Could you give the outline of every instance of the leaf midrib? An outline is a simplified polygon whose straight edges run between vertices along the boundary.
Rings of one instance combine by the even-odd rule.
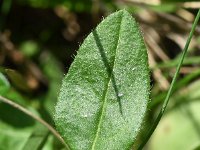
[[[100,131],[103,118],[103,115],[105,110],[106,102],[106,98],[107,94],[110,81],[111,81],[113,69],[115,64],[116,56],[119,43],[120,37],[121,27],[123,16],[124,13],[122,12],[120,20],[119,30],[117,31],[119,31],[118,34],[118,40],[116,45],[114,59],[113,63],[111,67],[111,74],[110,72],[108,83],[107,82],[104,92],[105,90],[105,92],[102,99],[103,99],[102,109],[101,110],[99,122],[97,127],[97,131],[92,145],[92,149],[90,150],[95,150],[95,148],[99,134]]]

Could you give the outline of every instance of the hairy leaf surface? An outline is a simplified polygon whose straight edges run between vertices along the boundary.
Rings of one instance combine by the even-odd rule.
[[[121,10],[109,16],[100,23],[97,27],[85,40],[80,48],[76,57],[63,81],[56,108],[55,121],[57,128],[70,148],[74,150],[116,150],[129,149],[133,143],[138,133],[141,126],[149,99],[149,73],[147,59],[147,52],[143,40],[136,22],[128,12],[124,10]]]

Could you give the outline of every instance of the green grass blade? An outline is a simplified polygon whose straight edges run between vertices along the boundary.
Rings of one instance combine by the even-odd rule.
[[[176,82],[176,84],[174,88],[173,87],[173,91],[172,94],[177,92],[178,90],[182,88],[186,85],[187,85],[192,81],[200,76],[200,70],[197,70],[195,71],[190,74],[189,74],[180,80]],[[166,96],[167,95],[167,91],[165,91],[161,93],[156,95],[156,97],[150,104],[148,108],[151,109],[161,103]]]
[[[162,117],[165,111],[171,95],[174,87],[175,85],[175,83],[179,74],[180,69],[181,67],[186,54],[190,43],[196,27],[200,17],[200,8],[199,10],[194,21],[193,25],[186,43],[181,57],[178,65],[174,76],[169,89],[166,97],[163,104],[161,109],[154,123],[151,128],[147,134],[146,138],[144,139],[142,143],[139,147],[138,150],[139,148],[139,150],[143,148],[150,138],[156,128]]]

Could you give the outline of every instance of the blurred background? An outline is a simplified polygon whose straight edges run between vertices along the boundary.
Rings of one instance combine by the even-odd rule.
[[[151,100],[149,104],[147,115],[144,122],[145,126],[141,131],[137,141],[135,143],[133,149],[139,145],[155,118],[165,97],[181,54],[192,26],[193,21],[197,12],[200,7],[200,2],[188,0],[55,0],[0,0],[0,95],[10,99],[26,108],[33,113],[39,116],[53,126],[55,125],[52,120],[56,101],[62,79],[67,72],[70,65],[79,47],[84,39],[101,21],[105,17],[113,12],[125,8],[135,17],[140,27],[148,49],[149,61],[151,72]],[[176,84],[166,113],[151,139],[144,149],[150,150],[185,150],[200,149],[200,60],[200,22],[197,27],[182,68],[181,69],[179,78]],[[37,122],[20,111],[6,104],[0,102],[0,150],[27,150],[31,149],[57,150],[62,149],[63,145],[44,127]]]

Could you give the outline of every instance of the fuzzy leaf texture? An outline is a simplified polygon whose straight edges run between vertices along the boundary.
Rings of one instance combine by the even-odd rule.
[[[97,27],[85,40],[80,48],[76,57],[63,81],[56,108],[55,117],[54,117],[57,128],[66,142],[72,150],[121,150],[130,149],[135,139],[139,132],[146,111],[149,98],[149,74],[147,54],[143,39],[136,22],[126,10],[121,10],[112,14],[102,21]]]

